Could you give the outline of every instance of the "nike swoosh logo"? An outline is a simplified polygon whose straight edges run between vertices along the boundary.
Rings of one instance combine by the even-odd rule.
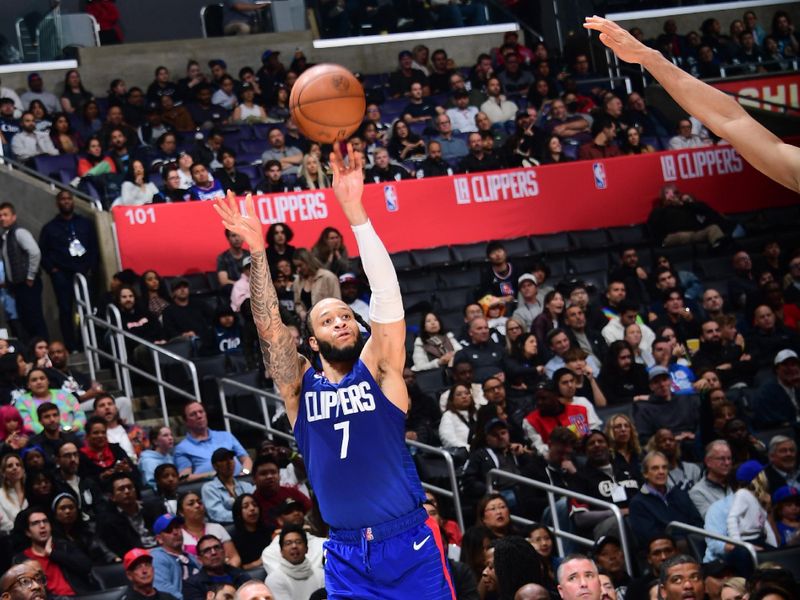
[[[431,536],[429,535],[422,540],[423,541],[413,543],[413,548],[416,552],[417,551],[429,540]]]

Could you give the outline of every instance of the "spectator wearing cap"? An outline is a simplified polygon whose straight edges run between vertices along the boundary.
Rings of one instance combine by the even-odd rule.
[[[703,519],[685,489],[678,484],[668,488],[669,472],[669,462],[666,456],[658,451],[649,451],[642,461],[642,471],[645,481],[637,495],[630,501],[629,523],[640,544],[644,545],[653,536],[663,531],[671,521],[679,521],[697,527],[703,527]]]
[[[212,587],[217,584],[227,583],[237,587],[250,580],[250,576],[241,569],[226,564],[225,552],[222,543],[218,537],[209,534],[201,537],[197,543],[197,555],[201,565],[200,571],[186,580],[183,585],[183,600],[206,600],[208,592],[212,591]]]
[[[276,457],[269,455],[262,455],[256,459],[253,469],[253,480],[256,490],[253,494],[257,501],[261,510],[262,520],[267,526],[278,527],[277,515],[281,504],[287,499],[291,499],[301,504],[307,513],[311,508],[311,501],[294,486],[285,486],[280,484],[280,466]]]
[[[800,431],[800,359],[795,351],[787,348],[778,352],[773,361],[775,378],[767,381],[759,387],[754,404],[754,424],[761,429],[789,426],[795,428],[796,432]]]
[[[774,548],[778,545],[775,533],[769,521],[767,512],[763,506],[770,501],[767,476],[764,472],[764,465],[754,460],[750,460],[741,464],[736,472],[736,484],[737,490],[734,494],[730,509],[727,517],[727,529],[729,537],[737,540],[750,542],[760,549],[770,546]]]
[[[427,78],[423,72],[417,69],[413,68],[413,56],[411,52],[407,50],[401,50],[398,55],[398,69],[390,74],[389,81],[389,94],[394,98],[410,95],[411,88],[413,83],[419,83],[422,87],[422,95],[426,96],[430,94]]]
[[[676,441],[682,444],[682,450],[685,456],[692,456],[693,444],[698,426],[698,411],[694,398],[689,396],[674,396],[671,389],[672,381],[668,369],[661,366],[654,366],[649,373],[649,385],[651,393],[647,400],[634,403],[633,410],[633,418],[642,443],[646,442],[658,429],[665,428],[674,432]]]
[[[179,600],[183,600],[183,583],[192,576],[199,572],[200,565],[195,557],[184,552],[183,547],[182,518],[171,514],[163,514],[154,522],[153,531],[160,546],[150,551],[154,573],[154,587],[160,591],[171,595]]]
[[[14,107],[13,100],[9,98],[4,98],[0,97],[0,133],[4,142],[3,147],[5,151],[10,152],[10,145],[15,135],[21,131],[20,120],[14,116]]]
[[[770,491],[774,493],[779,488],[785,485],[800,487],[800,472],[797,459],[797,442],[786,435],[776,435],[770,439],[768,451],[768,464],[764,470],[768,480]]]
[[[597,539],[592,549],[591,555],[601,572],[609,577],[618,594],[622,593],[632,581],[626,569],[624,554],[622,548],[619,538],[613,535],[607,535]]]
[[[525,330],[530,330],[533,322],[541,313],[543,309],[543,305],[538,298],[538,283],[534,275],[528,273],[524,273],[517,279],[517,286],[519,291],[517,297],[517,307],[512,316],[523,324]]]
[[[782,547],[796,544],[800,536],[800,520],[797,518],[800,514],[800,490],[796,487],[786,485],[780,488],[772,494],[772,503],[774,519],[777,532],[777,537],[778,545]]]
[[[247,452],[236,438],[228,432],[209,429],[205,407],[199,402],[189,402],[184,407],[183,411],[186,427],[186,436],[175,448],[175,462],[182,476],[187,475],[189,480],[200,479],[207,479],[212,476],[213,470],[211,463],[211,457],[216,449],[222,447],[232,449],[236,457],[235,474],[249,474],[252,467],[252,461]]]
[[[275,595],[277,600],[307,598],[315,591],[324,586],[325,579],[322,568],[312,563],[307,556],[309,549],[307,535],[301,525],[286,525],[281,531],[278,537],[281,554],[278,568],[269,572],[265,582]]]
[[[153,558],[147,550],[140,548],[134,548],[127,552],[122,560],[126,576],[130,582],[127,590],[123,594],[120,600],[176,600],[175,596],[170,593],[156,589],[154,585],[154,563]]]
[[[532,460],[533,452],[521,444],[511,442],[508,422],[498,417],[492,417],[483,425],[483,435],[474,441],[469,457],[463,468],[462,485],[463,494],[470,500],[477,501],[487,493],[486,479],[490,470],[497,469],[520,476],[521,470]],[[492,484],[494,490],[501,490],[505,494],[517,496],[517,486],[515,482],[497,477]]]
[[[234,465],[235,454],[232,450],[225,448],[219,448],[211,455],[211,463],[216,476],[202,486],[201,493],[206,510],[209,519],[217,523],[228,524],[233,523],[232,509],[234,502],[239,495],[246,493],[252,493],[255,489],[253,484],[234,477],[235,463]]]
[[[279,529],[274,533],[279,534],[282,527],[289,526],[305,526],[305,516],[307,509],[303,504],[287,497],[277,508],[275,519]],[[279,566],[281,558],[281,549],[279,535],[274,535],[271,542],[263,551],[261,556],[264,569],[269,573],[274,572]],[[308,548],[307,557],[314,567],[322,567],[324,555],[323,545],[326,539],[315,535],[306,529],[307,544]]]
[[[573,480],[572,490],[594,498],[615,504],[625,513],[631,500],[638,493],[640,485],[636,474],[618,463],[612,463],[607,435],[599,431],[593,431],[583,439],[583,447],[587,463],[578,466]],[[595,539],[616,530],[616,522],[610,510],[602,509],[573,499],[569,501],[570,515],[579,533],[593,535]]]
[[[190,296],[190,286],[188,280],[180,279],[172,284],[171,297],[172,301],[164,310],[162,314],[163,328],[168,339],[182,338],[190,340],[196,348],[210,345],[211,329],[213,314],[210,314],[206,304],[195,302]]]
[[[297,175],[299,167],[302,161],[303,153],[300,149],[286,144],[285,137],[282,131],[279,128],[275,127],[268,132],[268,140],[270,145],[264,152],[261,158],[263,162],[274,160],[279,161],[283,175]]]
[[[33,100],[38,100],[43,103],[48,113],[52,114],[61,111],[61,106],[59,100],[54,94],[44,91],[43,80],[39,73],[34,72],[29,74],[27,78],[28,86],[28,90],[22,94],[20,106],[29,106]],[[7,97],[4,92],[4,89],[0,89],[0,97]]]
[[[366,324],[369,324],[369,304],[359,297],[360,283],[354,273],[346,272],[339,276],[339,282],[342,299]],[[359,328],[364,332],[364,327],[359,322]]]
[[[452,130],[462,133],[469,133],[478,131],[475,119],[479,112],[477,107],[469,104],[470,94],[466,89],[458,88],[452,92],[453,103],[455,106],[446,110],[446,115],[450,118]]]

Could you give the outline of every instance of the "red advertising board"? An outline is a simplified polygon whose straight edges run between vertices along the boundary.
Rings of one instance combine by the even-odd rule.
[[[738,212],[798,202],[798,195],[757,173],[730,145],[705,148],[474,174],[365,185],[364,202],[371,219],[390,252],[562,231],[599,228],[645,222],[661,186],[669,181],[723,212]],[[153,267],[166,276],[214,270],[216,256],[227,247],[222,224],[209,201],[134,207],[117,207],[113,209],[123,267],[140,272]],[[331,189],[256,196],[257,211],[266,231],[270,223],[288,222],[296,235],[292,245],[310,248],[326,225],[341,230],[350,253],[356,255],[356,245]]]
[[[787,74],[717,82],[712,85],[717,88],[724,91],[735,93],[740,96],[739,101],[742,105],[779,112],[781,111],[780,104],[794,109],[794,114],[800,114],[800,73]]]

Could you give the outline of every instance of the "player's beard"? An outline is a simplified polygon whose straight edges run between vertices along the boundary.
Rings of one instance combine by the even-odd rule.
[[[365,341],[360,331],[359,331],[355,342],[349,346],[341,348],[336,348],[330,343],[319,340],[317,340],[320,354],[328,363],[350,363],[354,362],[358,359],[365,344]]]

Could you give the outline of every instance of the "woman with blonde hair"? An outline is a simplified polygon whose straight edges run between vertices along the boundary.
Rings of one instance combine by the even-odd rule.
[[[742,577],[730,577],[723,582],[721,589],[720,596],[721,600],[748,600],[749,596],[747,589],[747,581]]]
[[[736,484],[737,490],[734,494],[727,518],[727,535],[736,540],[750,542],[760,549],[767,547],[775,548],[778,544],[775,532],[768,518],[768,512],[771,502],[767,478],[764,471],[765,465],[755,460],[748,460],[739,466],[736,472]]]
[[[609,440],[612,459],[612,464],[627,470],[634,476],[638,478],[641,472],[640,459],[642,452],[637,430],[629,416],[622,413],[616,413],[608,420],[605,427],[605,433]]]
[[[294,252],[293,263],[297,273],[297,277],[292,285],[294,295],[295,309],[300,319],[304,321],[308,312],[316,303],[325,298],[334,298],[341,299],[341,294],[338,277],[330,271],[324,268],[320,261],[308,250],[303,248],[297,248]]]
[[[8,534],[12,530],[16,516],[29,505],[25,495],[25,470],[19,455],[15,453],[8,453],[0,461],[0,533]]]
[[[329,188],[331,184],[320,163],[319,159],[313,154],[304,154],[303,159],[298,171],[297,183],[301,189],[306,190]]]

